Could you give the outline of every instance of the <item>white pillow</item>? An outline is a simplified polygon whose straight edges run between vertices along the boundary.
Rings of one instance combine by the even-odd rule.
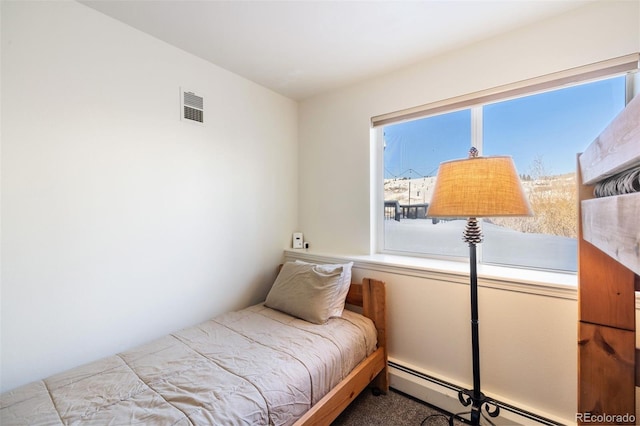
[[[275,309],[316,324],[324,324],[331,316],[334,302],[338,293],[341,289],[340,284],[342,268],[326,270],[315,265],[287,262],[282,267],[265,301],[265,306]]]
[[[349,262],[344,264],[314,264],[305,262],[300,260],[296,260],[295,263],[316,265],[324,271],[329,273],[338,269],[342,268],[340,288],[332,304],[330,317],[341,317],[344,309],[346,297],[348,293],[351,283],[353,262]]]

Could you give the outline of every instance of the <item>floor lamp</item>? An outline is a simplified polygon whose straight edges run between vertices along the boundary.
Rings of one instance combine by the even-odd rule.
[[[482,242],[483,236],[476,218],[483,217],[512,216],[531,216],[532,212],[511,157],[503,156],[479,157],[477,149],[471,148],[468,159],[456,160],[441,163],[438,172],[433,195],[426,216],[436,218],[467,218],[467,224],[463,234],[463,240],[469,245],[470,255],[471,328],[473,371],[473,390],[460,390],[458,397],[463,406],[471,406],[470,421],[471,425],[479,425],[483,406],[491,417],[499,416],[499,407],[495,401],[481,393],[480,378],[478,300],[476,245]]]

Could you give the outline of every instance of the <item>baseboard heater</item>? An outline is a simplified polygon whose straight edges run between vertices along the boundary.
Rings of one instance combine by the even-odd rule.
[[[433,384],[448,390],[458,392],[464,388],[433,376],[428,375],[392,361],[388,361],[388,365],[392,368]],[[555,421],[498,400],[495,400],[501,411],[503,410],[514,414],[524,420],[533,421],[541,425],[554,426],[560,426],[564,424],[556,421]],[[464,422],[468,422],[468,419],[458,417],[458,420]],[[465,411],[465,407],[460,404],[461,411]],[[428,405],[432,405],[427,401],[425,401]],[[434,408],[440,408],[435,406],[434,406]]]

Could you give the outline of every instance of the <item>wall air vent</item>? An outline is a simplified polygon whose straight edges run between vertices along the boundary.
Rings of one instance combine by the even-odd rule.
[[[204,123],[203,111],[204,113],[203,104],[203,97],[197,95],[193,92],[181,89],[180,91],[181,97],[181,119],[183,120],[200,123]]]

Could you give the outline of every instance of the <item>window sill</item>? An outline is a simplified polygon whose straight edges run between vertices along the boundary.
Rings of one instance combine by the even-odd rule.
[[[460,284],[468,284],[469,268],[468,262],[459,262],[443,260],[384,254],[360,255],[348,255],[329,253],[322,253],[310,250],[300,249],[286,249],[284,255],[286,260],[293,260],[297,259],[319,263],[339,263],[349,261],[354,261],[354,268],[447,281]],[[493,288],[572,300],[577,300],[577,278],[575,274],[503,267],[483,264],[478,266],[478,286],[483,287]]]

